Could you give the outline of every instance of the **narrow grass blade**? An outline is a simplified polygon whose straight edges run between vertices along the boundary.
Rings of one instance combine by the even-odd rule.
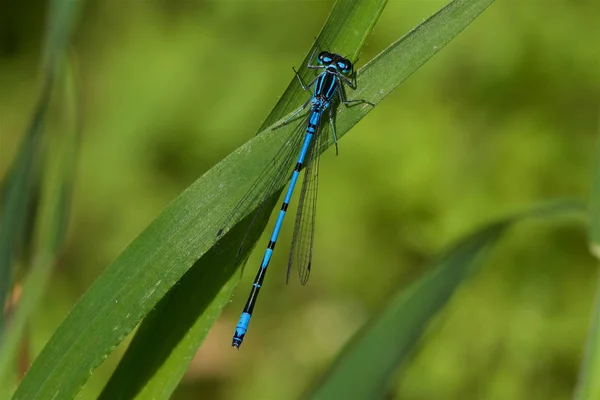
[[[152,352],[145,351],[143,364],[148,363],[148,370],[141,372],[132,384],[139,395],[142,385],[160,368],[166,371],[142,393],[146,396],[167,397],[188,361],[224,304],[235,283],[229,254],[215,254],[212,250],[220,222],[226,217],[273,154],[294,127],[286,126],[274,132],[266,129],[213,168],[188,188],[163,211],[150,225],[113,263],[82,298],[58,329],[34,364],[15,395],[15,399],[73,397],[110,351],[156,306],[159,314],[148,319],[148,327],[161,325],[167,327],[178,312],[184,315],[164,345],[163,337],[152,338],[146,325],[139,328],[145,334],[138,340],[143,346],[151,343],[158,360],[151,360]],[[358,95],[377,103],[459,32],[489,4],[492,0],[456,0],[384,52],[363,69],[367,78],[359,74],[359,86],[368,87]],[[342,109],[336,119],[339,137],[365,116],[370,107]],[[125,362],[123,377],[134,377],[141,363]],[[128,385],[122,377],[106,389],[105,397]],[[240,235],[246,221],[241,220],[223,240],[231,240]],[[355,38],[356,50],[365,38],[362,34]],[[353,27],[344,25],[349,31],[340,31],[351,38]],[[184,336],[181,331],[187,326],[194,331]],[[163,384],[166,388],[162,393],[154,390]],[[185,299],[193,299],[194,305],[185,304]],[[370,14],[377,16],[380,10]],[[165,328],[161,334],[170,332]]]
[[[228,273],[220,278],[220,282],[225,284],[219,292],[206,288],[203,283],[208,279],[207,272],[216,266],[227,267],[231,266],[233,258],[229,261],[215,263],[213,254],[204,255],[170,292],[163,298],[142,323],[121,362],[102,393],[101,399],[112,399],[118,394],[124,398],[168,398],[176,387],[184,374],[191,359],[207,334],[208,330],[230,297],[239,279],[239,275],[231,275],[234,270],[223,269]],[[341,0],[336,3],[317,41],[324,48],[330,48],[345,54],[357,54],[380,15],[386,1],[369,1]],[[294,76],[292,82],[265,122],[274,122],[306,101],[306,92],[301,89],[297,80]],[[266,212],[261,226],[266,224],[269,216]],[[306,65],[311,50],[301,65]],[[253,243],[259,238],[255,237],[247,239]],[[211,292],[217,294],[212,297],[204,295]],[[352,26],[351,34],[348,34],[348,26]],[[148,352],[147,348],[154,348],[154,352]],[[303,66],[300,73],[307,71]],[[140,369],[140,360],[144,367]]]
[[[84,4],[84,0],[49,0],[48,18],[46,26],[42,68],[47,79],[52,80],[58,73],[74,30],[81,8]]]
[[[36,165],[42,158],[40,146],[43,133],[43,122],[52,91],[54,79],[59,64],[65,52],[74,23],[78,8],[82,1],[59,0],[51,0],[43,50],[43,65],[42,90],[33,117],[13,165],[6,177],[3,186],[3,197],[0,212],[1,217],[0,224],[0,306],[2,311],[12,282],[12,267],[15,255],[15,246],[24,236],[25,223],[28,219],[29,207],[32,202],[32,188],[35,184],[36,179]],[[0,311],[0,335],[3,327],[3,313]]]
[[[34,115],[20,148],[16,159],[9,172],[3,185],[3,197],[1,205],[0,234],[0,302],[1,310],[4,310],[5,303],[12,284],[13,266],[17,244],[24,236],[25,225],[33,199],[32,192],[38,173],[38,162],[42,158],[41,145],[44,119],[47,111],[51,88],[49,84],[44,87],[42,95],[39,101]],[[3,341],[4,319],[4,313],[0,311],[0,341]]]
[[[44,137],[44,124],[55,85],[55,79],[59,72],[73,26],[77,8],[82,1],[52,0],[50,5],[43,50],[42,77],[42,90],[33,116],[14,163],[3,184],[3,195],[0,212],[2,217],[0,221],[0,302],[1,310],[5,310],[4,303],[11,288],[16,246],[19,244],[35,254],[27,259],[33,264],[23,288],[20,302],[15,309],[10,308],[10,324],[4,324],[4,313],[0,311],[0,382],[8,383],[12,358],[18,346],[21,334],[44,289],[54,256],[66,230],[67,202],[63,200],[70,195],[64,186],[51,187],[67,175],[48,175],[48,171],[57,172],[51,168],[43,173],[40,169],[44,162],[53,159],[48,154],[46,145],[49,141]],[[41,202],[33,204],[34,187],[40,186],[43,182],[44,187]],[[25,234],[26,221],[33,220],[32,214],[36,216],[35,224],[38,233]],[[72,181],[73,165],[66,167],[72,178],[61,182],[64,184]],[[36,239],[36,243],[23,243],[32,239]],[[65,162],[72,159],[67,157],[60,161]],[[54,193],[59,193],[60,201]]]
[[[495,0],[454,0],[402,37],[392,44],[358,71],[357,84],[358,89],[352,92],[353,98],[366,99],[372,103],[377,104],[428,60],[445,46],[474,20],[481,13]],[[346,109],[340,108],[336,121],[336,129],[343,132],[338,137],[344,134],[361,119],[373,109],[367,106],[358,107],[346,116]]]
[[[584,209],[579,203],[567,201],[551,203],[521,214],[492,223],[463,240],[433,264],[422,278],[406,290],[400,289],[379,315],[371,320],[355,337],[342,352],[338,359],[320,382],[307,397],[313,400],[337,398],[367,399],[384,398],[387,383],[391,375],[408,357],[430,321],[447,303],[457,288],[470,276],[477,272],[481,266],[482,257],[513,224],[532,217],[543,218],[575,212],[583,213]]]
[[[46,158],[42,178],[42,189],[40,205],[36,220],[32,264],[22,285],[20,300],[13,311],[0,345],[0,382],[8,382],[8,376],[14,363],[14,357],[27,322],[39,303],[46,287],[55,258],[64,238],[67,226],[77,153],[81,128],[78,116],[73,76],[71,69],[67,69],[65,84],[65,118],[66,126],[48,141],[48,152],[51,156]]]

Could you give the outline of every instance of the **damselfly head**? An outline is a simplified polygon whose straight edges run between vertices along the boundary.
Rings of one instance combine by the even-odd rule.
[[[353,71],[353,67],[351,62],[347,59],[337,54],[324,51],[319,53],[317,60],[320,64],[326,67],[333,67],[340,72],[345,75],[349,74]]]

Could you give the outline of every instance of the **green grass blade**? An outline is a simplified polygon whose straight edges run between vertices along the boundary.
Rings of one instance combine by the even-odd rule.
[[[230,155],[194,183],[167,207],[150,225],[111,265],[81,299],[55,333],[30,370],[15,395],[15,399],[69,397],[76,394],[94,369],[106,356],[165,296],[178,282],[181,287],[195,284],[195,307],[181,311],[197,314],[199,325],[193,328],[205,333],[224,304],[231,288],[235,268],[230,268],[232,255],[212,251],[217,229],[248,188],[248,184],[258,175],[293,127],[286,126],[274,132],[267,129]],[[489,4],[491,0],[454,1],[385,51],[363,69],[364,74],[359,76],[359,90],[353,93],[353,98],[360,97],[378,102],[459,32]],[[342,135],[361,119],[369,110],[369,106],[358,106],[347,109],[341,108],[336,118],[338,136]],[[222,240],[234,240],[242,234],[245,221],[239,223]],[[176,330],[168,340],[181,346],[189,344],[177,336],[182,334]],[[174,295],[164,300],[167,308],[169,300],[177,302],[177,288]],[[178,363],[174,374],[178,375],[185,361]],[[185,316],[182,326],[194,320]],[[168,320],[155,322],[167,326]],[[360,35],[357,46],[364,40]],[[199,340],[187,336],[185,340]],[[186,280],[193,275],[194,282]],[[165,360],[169,354],[160,354]],[[373,83],[371,88],[360,89]],[[189,275],[181,279],[189,269]],[[159,364],[151,364],[152,369]]]
[[[168,398],[180,381],[197,349],[204,339],[208,330],[230,297],[239,279],[239,274],[231,275],[232,270],[220,278],[224,285],[216,295],[203,297],[202,294],[211,293],[211,289],[202,287],[202,283],[208,280],[206,273],[213,264],[213,255],[201,259],[169,294],[163,298],[142,323],[122,360],[101,395],[101,399],[112,399],[118,394],[123,398]],[[316,42],[324,48],[331,48],[346,54],[357,54],[380,15],[386,2],[343,0],[336,3]],[[287,113],[306,101],[306,95],[295,77],[265,122],[275,122]],[[347,26],[352,26],[352,35],[347,34]],[[312,51],[301,64],[305,66]],[[308,68],[302,67],[300,73],[306,73]],[[154,352],[148,352],[147,348],[154,348]],[[140,362],[144,367],[140,369]]]
[[[377,104],[428,60],[439,51],[464,29],[495,0],[454,0],[433,15],[421,24],[392,44],[376,57],[359,70],[357,81],[358,89],[352,92],[352,98],[366,99],[373,103]],[[346,118],[338,117],[336,129],[345,133],[370,111],[371,107],[361,107]]]
[[[45,40],[43,52],[43,62],[42,66],[47,79],[52,80],[58,73],[67,49],[70,43],[70,39],[75,27],[79,14],[81,8],[84,2],[81,0],[76,1],[70,0],[49,0],[48,20],[46,25]]]
[[[36,110],[13,165],[7,176],[3,186],[3,194],[0,225],[0,305],[4,310],[4,305],[12,285],[12,269],[17,243],[23,238],[25,225],[32,200],[32,191],[36,178],[38,166],[36,164],[41,157],[41,145],[43,129],[43,124],[48,105],[50,94],[50,85],[46,85],[37,106]],[[0,340],[2,340],[4,325],[4,314],[0,311]]]
[[[582,213],[583,207],[578,203],[568,201],[552,203],[491,224],[466,238],[444,255],[428,269],[428,273],[406,290],[401,289],[390,300],[383,312],[369,322],[355,337],[343,351],[336,362],[308,397],[312,400],[338,398],[367,399],[383,398],[387,383],[391,375],[408,357],[434,315],[444,307],[455,291],[467,278],[477,272],[481,265],[482,257],[513,224],[532,217],[549,217],[575,211]]]
[[[47,153],[52,156],[46,157],[42,178],[42,189],[40,205],[36,220],[35,228],[36,234],[31,267],[23,282],[20,301],[12,313],[10,320],[0,345],[0,382],[8,382],[8,376],[11,371],[20,340],[31,315],[39,304],[45,289],[57,252],[64,239],[70,206],[70,200],[74,178],[75,164],[80,134],[80,124],[76,108],[77,102],[71,70],[67,68],[65,87],[66,121],[70,126],[60,131],[49,140]]]
[[[600,282],[599,280],[594,307],[592,312],[591,323],[581,368],[578,379],[577,387],[574,395],[574,399],[579,400],[590,400],[600,398]],[[596,167],[593,180],[589,211],[590,216],[589,229],[590,250],[595,257],[600,259],[600,142],[597,151]],[[599,119],[599,135],[600,137],[600,117]]]
[[[43,53],[43,80],[41,94],[30,124],[14,163],[3,183],[3,197],[0,212],[1,217],[0,224],[0,305],[4,310],[4,304],[12,282],[12,266],[14,261],[16,244],[23,236],[28,213],[32,198],[32,189],[36,180],[36,164],[42,157],[40,148],[43,132],[43,123],[50,99],[57,66],[64,55],[68,41],[74,22],[74,17],[81,1],[52,0],[50,6]],[[3,326],[3,314],[0,312],[0,333]]]

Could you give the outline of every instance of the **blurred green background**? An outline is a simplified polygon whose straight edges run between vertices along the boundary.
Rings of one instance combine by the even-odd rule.
[[[426,64],[342,140],[338,158],[331,149],[323,155],[312,278],[306,287],[283,283],[293,222],[288,221],[242,351],[230,350],[231,335],[246,297],[266,240],[260,240],[232,303],[214,326],[173,398],[264,399],[295,398],[313,382],[357,329],[382,306],[394,289],[412,282],[442,249],[484,223],[554,196],[587,198],[595,161],[600,93],[600,1],[498,1],[443,51]],[[169,0],[151,1],[87,1],[73,46],[82,101],[84,128],[69,234],[44,301],[30,329],[33,356],[38,353],[79,296],[173,198],[227,154],[253,136],[293,76],[293,70],[312,45],[334,2],[326,1],[237,1]],[[597,278],[597,266],[586,247],[585,227],[580,221],[568,220],[557,223],[529,223],[512,232],[493,253],[486,269],[459,292],[445,312],[436,320],[412,361],[390,388],[391,396],[404,399],[569,399],[575,385]],[[0,177],[5,176],[29,121],[41,86],[39,66],[46,2],[33,0],[18,3],[1,0],[0,5]],[[446,2],[433,1],[390,1],[360,56],[359,67]],[[125,349],[123,344],[95,373],[80,398],[95,398]],[[57,128],[50,120],[48,134]]]

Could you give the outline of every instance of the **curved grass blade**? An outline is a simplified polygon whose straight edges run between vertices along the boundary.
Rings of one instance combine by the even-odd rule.
[[[392,44],[358,71],[357,78],[357,89],[352,92],[352,98],[366,99],[372,103],[377,104],[401,83],[438,52],[464,29],[495,0],[454,0],[402,37]],[[367,106],[355,106],[351,111],[340,108],[336,117],[336,130],[344,133],[338,134],[339,138],[373,109]],[[350,115],[345,115],[349,111]]]
[[[163,211],[150,225],[110,266],[79,301],[58,329],[33,365],[14,395],[14,399],[45,398],[70,398],[75,396],[93,370],[118,343],[154,308],[163,319],[155,321],[164,328],[148,339],[156,344],[151,352],[144,348],[145,358],[153,362],[144,362],[139,358],[132,374],[141,373],[140,363],[151,370],[162,368],[161,358],[170,355],[169,346],[185,344],[186,348],[184,359],[191,356],[215,317],[225,304],[238,277],[232,278],[235,271],[231,252],[219,253],[212,251],[219,225],[243,195],[244,182],[261,171],[272,155],[273,150],[281,146],[293,128],[284,127],[274,132],[268,130],[228,156],[188,188]],[[237,223],[220,241],[240,241],[249,221],[245,219]],[[183,374],[188,363],[178,357],[168,369],[169,374]],[[198,335],[177,336],[188,332],[196,321],[200,326],[193,331]],[[178,304],[177,312],[173,312],[173,301],[181,301],[182,297],[187,300]],[[166,323],[167,316],[176,320],[173,324]],[[195,347],[191,348],[181,340],[193,342]],[[165,390],[170,386],[166,385],[157,389]],[[236,252],[235,246],[225,246]],[[151,326],[152,316],[146,319]],[[186,279],[181,279],[187,271]],[[130,381],[126,387],[135,383]]]
[[[30,124],[13,165],[3,182],[2,193],[0,228],[0,310],[4,310],[4,306],[12,281],[12,270],[17,242],[24,237],[25,225],[32,211],[27,208],[32,205],[33,189],[39,179],[38,162],[42,157],[41,143],[43,132],[44,120],[52,92],[54,80],[71,34],[78,8],[81,2],[65,0],[52,0],[49,9],[49,16],[46,28],[42,65],[43,75],[42,90]],[[3,313],[0,311],[0,336],[3,328]]]
[[[51,86],[48,82],[45,86],[30,125],[19,150],[17,157],[3,184],[3,195],[1,207],[0,236],[0,310],[4,310],[7,297],[13,282],[13,266],[16,248],[19,242],[25,235],[25,225],[31,211],[30,207],[33,201],[33,190],[39,175],[39,161],[42,157],[41,147],[44,121],[48,106],[51,90]],[[4,319],[4,313],[0,311],[0,341],[3,341]]]
[[[337,398],[368,399],[383,398],[388,380],[392,374],[408,357],[434,315],[444,307],[455,291],[464,281],[480,269],[482,258],[487,252],[502,236],[514,224],[533,217],[542,218],[576,212],[583,214],[584,208],[579,202],[567,201],[557,201],[491,224],[469,236],[442,256],[429,268],[429,272],[406,290],[400,289],[380,314],[367,323],[341,353],[337,360],[321,381],[307,397],[313,400]]]
[[[194,299],[198,296],[198,275],[190,283],[187,274],[169,294],[169,298],[161,301],[153,311],[145,318],[117,369],[100,397],[108,399],[118,394],[127,393],[126,398],[168,398],[179,382],[184,373],[191,358],[202,341],[216,317],[211,314],[209,310],[216,309],[220,311],[230,297],[239,278],[236,276],[227,281],[219,295],[213,299],[208,296],[204,303]],[[337,2],[317,40],[319,45],[334,48],[338,51],[356,55],[380,15],[387,0],[369,1],[344,0]],[[269,132],[268,126],[295,109],[305,102],[307,94],[300,86],[297,79],[290,73],[292,80],[282,97],[263,124],[264,132]],[[264,229],[270,212],[275,205],[276,195],[265,209],[269,211],[262,214],[260,230]],[[204,265],[206,269],[212,264],[205,264],[204,257],[193,267],[194,271]],[[300,74],[306,74],[306,63],[312,51],[301,64]],[[189,318],[175,316],[174,309],[180,313],[184,308]],[[243,260],[252,246],[244,246],[243,253],[238,259]],[[147,351],[148,346],[159,349],[159,355]],[[248,243],[255,243],[261,235],[255,235],[253,239],[244,239]],[[143,358],[145,368],[139,369],[139,361]],[[176,334],[164,328],[175,326]],[[211,317],[205,317],[207,313],[201,314],[205,307]],[[284,127],[276,131],[283,136]],[[231,261],[222,261],[219,265],[224,266]],[[348,27],[352,27],[352,34],[348,36]],[[280,183],[281,188],[289,178]],[[216,284],[224,282],[224,278]]]
[[[141,324],[155,327],[159,331],[143,330],[152,338],[141,338],[130,345],[122,361],[131,367],[118,370],[119,377],[113,377],[104,392],[108,398],[131,385],[143,387],[143,392],[138,393],[138,397],[155,396],[159,398],[174,389],[185,370],[184,364],[192,357],[191,353],[202,341],[208,330],[205,320],[173,321],[174,311],[194,307],[196,303],[189,301],[193,294],[178,293],[179,302],[173,301],[171,307],[161,307],[162,312],[154,312]],[[422,24],[396,42],[360,71],[358,89],[354,94],[353,98],[365,98],[371,100],[371,96],[377,96],[377,101],[381,100],[460,32],[494,0],[464,0],[452,2]],[[272,121],[305,102],[305,96],[295,79],[265,123]],[[350,111],[342,108],[338,109],[336,124],[339,138],[365,115],[370,108],[353,107]],[[169,338],[165,340],[160,338],[161,327],[183,323],[188,329],[187,333],[176,341]],[[330,21],[342,21],[349,6],[342,9],[337,7],[341,2],[336,5],[317,42],[321,43],[321,37],[329,37],[329,32],[337,32],[338,28],[329,28]],[[144,360],[144,364],[153,365],[154,375],[138,374],[134,360]],[[147,351],[148,345],[160,349],[160,353],[169,352],[170,356],[157,358]],[[374,24],[374,21],[367,24],[368,28],[362,39],[354,45],[358,48]],[[378,16],[381,10],[373,6],[365,15]],[[211,305],[221,304],[221,299],[215,299]],[[136,339],[143,334],[141,328],[136,335]],[[358,54],[358,50],[351,50],[350,54]],[[187,285],[182,284],[181,291],[186,290]],[[337,39],[330,38],[331,43],[337,43]],[[343,35],[351,39],[353,35]],[[227,286],[231,291],[233,286]]]
[[[127,365],[105,390],[105,396],[116,395],[133,386],[137,388],[134,397],[167,398],[181,378],[189,361],[231,293],[237,279],[227,267],[230,258],[207,253],[214,244],[219,222],[228,215],[243,195],[243,182],[257,176],[292,128],[286,126],[274,132],[266,129],[209,171],[175,199],[111,265],[81,299],[55,333],[30,370],[15,395],[15,399],[73,397],[104,358],[148,314],[135,338],[122,362]],[[368,79],[359,75],[359,95],[354,97],[380,100],[428,59],[444,44],[457,34],[489,4],[491,0],[457,0],[394,44],[363,69]],[[340,108],[336,121],[339,138],[366,114],[365,109],[358,106],[347,109]],[[355,42],[354,55],[376,20],[367,20],[361,30],[344,23],[345,40]],[[239,223],[223,240],[239,240]],[[380,11],[379,3],[366,1],[364,5]],[[189,281],[192,271],[200,271],[193,281]],[[163,327],[155,332],[147,327]],[[360,92],[361,85],[372,85]],[[280,104],[278,110],[288,109]],[[182,278],[189,268],[190,274]],[[371,19],[374,14],[365,13]],[[197,290],[201,284],[205,290]]]
[[[81,123],[77,108],[78,101],[71,67],[66,69],[64,90],[66,108],[65,123],[70,126],[55,134],[47,144],[49,157],[46,157],[42,178],[42,191],[35,226],[35,237],[31,265],[22,285],[20,300],[13,311],[0,345],[0,382],[9,382],[8,375],[14,362],[14,357],[27,322],[41,300],[58,251],[64,239],[68,222],[71,197],[75,175],[75,166],[81,131]]]

